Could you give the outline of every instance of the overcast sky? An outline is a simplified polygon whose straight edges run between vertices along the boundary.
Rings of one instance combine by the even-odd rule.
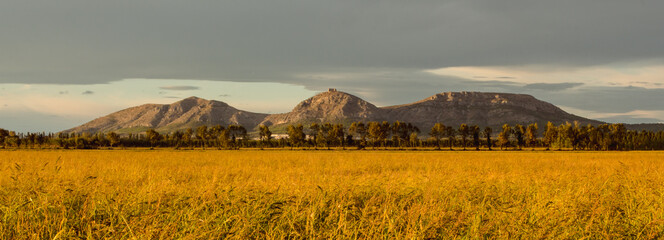
[[[331,87],[354,94],[380,106],[412,102],[440,92],[453,91],[486,91],[530,94],[578,115],[613,122],[664,122],[664,0],[568,0],[542,1],[524,0],[346,1],[277,0],[265,1],[242,0],[214,1],[145,0],[141,1],[39,0],[3,0],[0,5],[0,128],[22,131],[57,131],[67,129],[120,109],[145,103],[170,103],[192,95],[223,101],[244,110],[263,112],[287,112],[303,99]]]

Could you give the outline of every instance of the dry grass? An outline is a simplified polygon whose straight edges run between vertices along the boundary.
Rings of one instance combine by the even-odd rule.
[[[282,238],[382,238],[416,239],[435,238],[554,238],[558,239],[599,238],[631,238],[654,239],[664,237],[664,152],[496,152],[288,151],[4,151],[0,152],[0,239],[137,239]]]

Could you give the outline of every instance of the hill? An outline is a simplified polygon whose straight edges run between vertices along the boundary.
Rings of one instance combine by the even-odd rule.
[[[117,131],[123,133],[144,131],[150,127],[162,132],[170,132],[178,129],[193,128],[202,125],[219,125],[239,124],[251,131],[261,124],[270,126],[274,133],[283,132],[286,125],[298,123],[305,124],[327,122],[347,124],[356,121],[403,121],[412,123],[425,131],[435,123],[440,122],[450,126],[457,126],[462,123],[473,124],[497,128],[506,123],[511,125],[520,124],[538,123],[542,129],[548,120],[556,124],[577,121],[586,124],[601,124],[602,122],[570,114],[552,104],[537,99],[532,96],[523,94],[472,92],[450,92],[440,93],[410,104],[380,107],[351,94],[331,89],[303,101],[293,108],[291,112],[270,115],[239,110],[223,102],[192,97],[170,104],[147,104],[122,110],[94,120],[80,126],[65,131],[68,132],[78,132]],[[644,127],[661,127],[658,125],[628,125],[633,129]]]
[[[152,128],[162,132],[170,132],[178,129],[193,128],[203,125],[219,125],[239,124],[245,126],[257,126],[268,114],[255,113],[239,110],[219,101],[207,100],[195,97],[190,97],[171,104],[147,104],[122,110],[97,119],[77,127],[67,130],[67,132],[104,132],[108,131],[129,132],[140,132]]]

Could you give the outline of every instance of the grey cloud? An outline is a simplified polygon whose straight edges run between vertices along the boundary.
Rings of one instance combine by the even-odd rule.
[[[94,94],[94,92],[89,90],[85,90],[87,91],[82,92],[82,95],[90,95]]]
[[[182,97],[172,96],[164,96],[164,98],[171,99],[179,99]]]
[[[593,1],[564,0],[554,1],[509,0],[505,1],[481,0],[406,1],[319,1],[297,0],[275,1],[205,1],[194,4],[175,0],[150,0],[129,4],[124,1],[63,0],[59,1],[7,1],[0,10],[0,30],[3,34],[0,44],[5,51],[0,58],[0,83],[101,83],[127,78],[203,79],[241,81],[290,81],[293,74],[314,71],[333,71],[344,68],[396,68],[416,70],[455,66],[504,66],[528,64],[550,64],[579,66],[648,59],[664,58],[664,32],[660,30],[664,22],[664,0],[642,0],[637,3],[621,0],[606,0],[599,4]]]
[[[182,91],[191,90],[196,90],[200,88],[196,86],[163,86],[159,88],[161,89],[168,90]]]
[[[61,95],[65,95],[68,94],[68,91],[59,91],[60,96]]]
[[[584,84],[582,83],[573,83],[569,82],[567,83],[542,83],[528,84],[524,86],[525,88],[537,90],[556,91],[560,91],[576,87],[581,86]]]
[[[644,118],[633,117],[627,116],[621,116],[617,117],[600,118],[596,119],[598,120],[611,123],[633,123],[631,124],[638,123],[660,123],[664,122],[664,119]]]
[[[217,96],[221,97],[229,97],[232,95],[226,94],[221,94]]]

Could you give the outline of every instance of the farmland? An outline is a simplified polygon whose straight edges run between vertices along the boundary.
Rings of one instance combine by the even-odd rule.
[[[0,239],[69,239],[73,238],[104,239],[315,238],[413,238],[417,239],[434,238],[630,238],[653,239],[664,237],[664,152],[471,151],[323,151],[241,150],[237,151],[113,150],[18,150],[0,152]]]

